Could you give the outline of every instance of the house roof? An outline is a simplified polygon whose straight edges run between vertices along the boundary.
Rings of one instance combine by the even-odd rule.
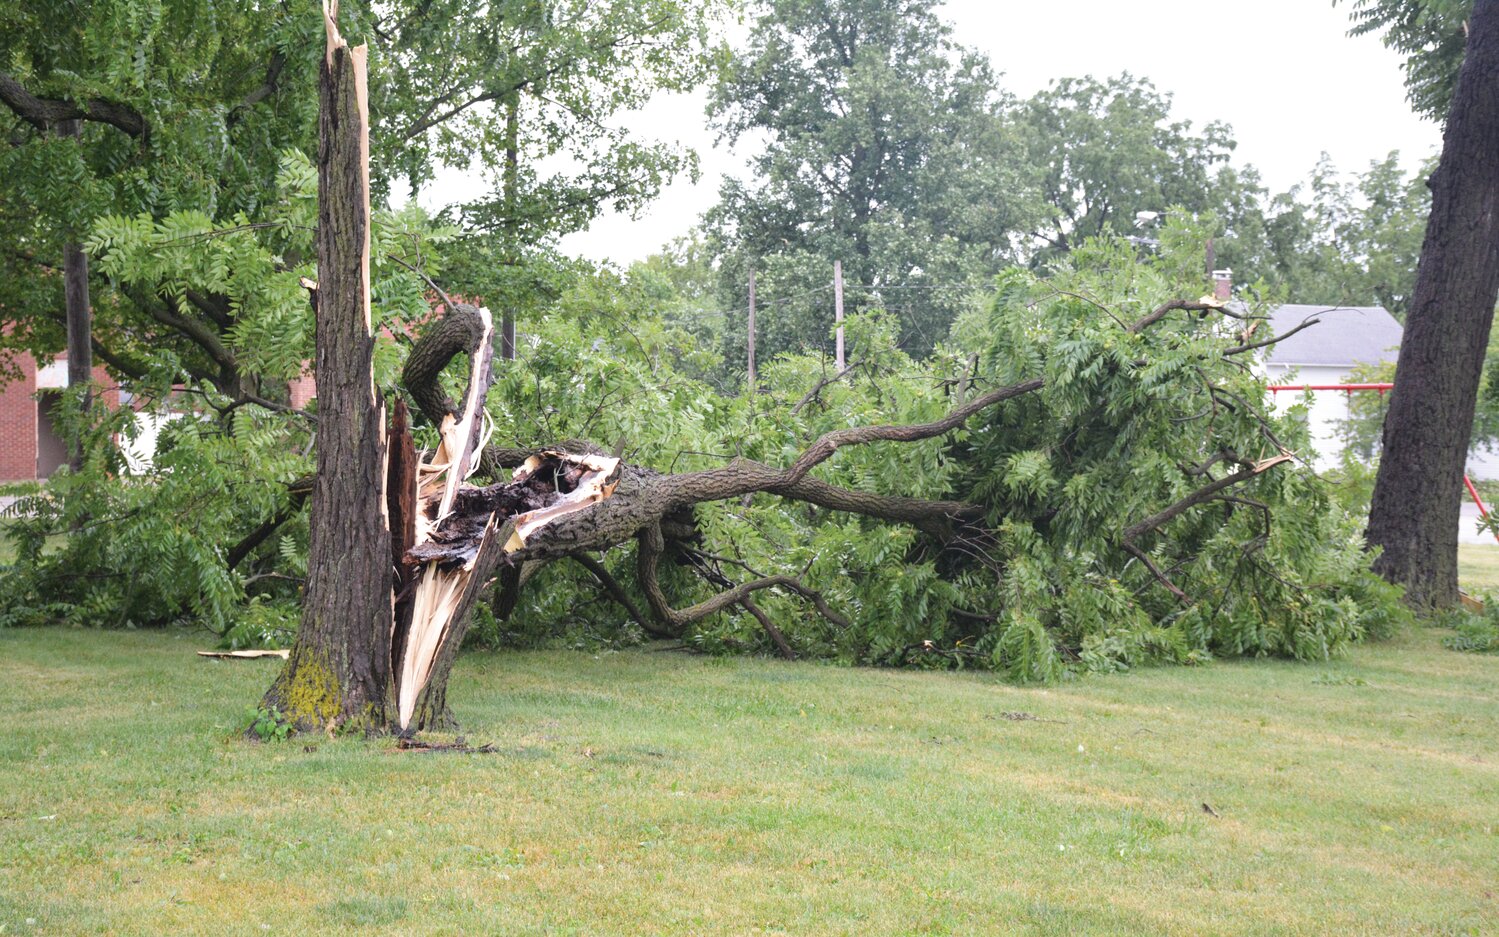
[[[1276,335],[1284,335],[1309,319],[1318,319],[1317,323],[1269,347],[1265,362],[1274,365],[1350,366],[1359,363],[1395,362],[1403,330],[1399,322],[1382,306],[1330,306],[1287,304],[1272,310],[1270,324]]]

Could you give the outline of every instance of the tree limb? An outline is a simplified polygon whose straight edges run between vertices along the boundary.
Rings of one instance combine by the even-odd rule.
[[[681,634],[665,630],[659,627],[640,609],[633,599],[602,562],[584,552],[569,553],[569,557],[592,573],[611,598],[624,609],[642,630],[654,637],[666,639],[680,638]]]
[[[40,97],[30,92],[12,75],[0,71],[0,101],[7,105],[16,115],[39,130],[46,131],[59,122],[72,119],[81,119],[109,124],[133,137],[142,137],[148,132],[148,124],[140,113],[128,105],[99,98],[86,99],[76,103],[68,100]]]
[[[1222,304],[1215,301],[1208,302],[1174,299],[1163,304],[1144,316],[1128,327],[1127,331],[1133,334],[1139,333],[1144,329],[1159,321],[1172,311],[1177,310],[1196,311],[1200,312],[1211,311],[1222,311]]]
[[[1120,543],[1121,547],[1139,559],[1164,586],[1182,601],[1189,601],[1189,597],[1166,576],[1134,541],[1140,536],[1158,528],[1194,506],[1217,499],[1220,492],[1292,459],[1291,454],[1283,454],[1257,463],[1246,463],[1240,470],[1201,487],[1159,512],[1133,524],[1124,530]]]
[[[443,316],[426,327],[412,349],[402,373],[402,382],[423,414],[436,426],[441,426],[444,417],[458,414],[458,406],[442,389],[439,376],[450,360],[459,353],[472,354],[483,335],[483,324],[475,307],[461,303],[446,304]]]
[[[278,50],[272,54],[268,64],[264,81],[258,86],[243,97],[240,102],[233,107],[226,118],[227,125],[232,128],[243,118],[244,113],[279,90],[279,79],[287,63],[287,57],[282,51]]]
[[[785,659],[790,660],[796,659],[796,654],[784,635],[763,610],[750,597],[745,597],[739,604],[757,620]]]
[[[1272,345],[1293,335],[1313,325],[1317,324],[1322,320],[1313,318],[1305,321],[1293,328],[1282,334],[1256,342],[1242,344],[1225,350],[1221,353],[1226,357]]]
[[[680,630],[701,619],[736,604],[741,604],[756,591],[778,587],[794,592],[812,604],[822,616],[841,628],[849,628],[850,622],[830,607],[820,593],[807,587],[794,577],[779,575],[765,577],[738,585],[684,609],[674,609],[661,588],[658,576],[659,559],[664,549],[664,541],[659,526],[651,525],[641,531],[637,556],[637,569],[639,582],[656,617],[666,625]]]
[[[818,396],[824,388],[838,381],[853,371],[859,366],[861,362],[855,362],[848,365],[842,370],[831,376],[821,378],[791,409],[790,413],[794,415]]]

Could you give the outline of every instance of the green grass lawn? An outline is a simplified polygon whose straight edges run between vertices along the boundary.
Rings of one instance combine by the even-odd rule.
[[[653,652],[476,654],[461,660],[451,691],[472,743],[495,742],[496,754],[399,753],[386,741],[315,738],[257,745],[237,733],[278,663],[198,660],[191,635],[39,629],[0,633],[0,933],[385,933],[510,934],[1458,934],[1499,932],[1499,658],[1443,651],[1437,632],[1421,630],[1330,664],[1222,663],[1199,669],[1156,669],[1046,689],[1015,689],[984,675],[919,674]]]
[[[1499,591],[1499,545],[1494,546],[1471,544],[1459,544],[1459,582],[1463,589],[1472,592]]]

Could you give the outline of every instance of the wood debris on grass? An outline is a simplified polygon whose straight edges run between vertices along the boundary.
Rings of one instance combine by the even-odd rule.
[[[1062,724],[1067,720],[1046,719],[1029,712],[1021,711],[1003,711],[994,716],[990,716],[987,718],[999,718],[1007,721],[1018,722],[1030,721]]]
[[[450,742],[429,741],[407,736],[397,737],[395,750],[419,753],[494,754],[500,750],[492,743],[486,743],[477,747],[468,745],[462,737]]]

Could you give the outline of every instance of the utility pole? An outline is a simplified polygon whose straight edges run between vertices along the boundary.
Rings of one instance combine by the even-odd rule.
[[[502,312],[501,331],[501,359],[506,360],[515,360],[515,323],[513,314],[508,307]]]
[[[756,378],[755,347],[756,329],[756,284],[755,273],[753,269],[749,272],[748,297],[747,360],[747,382],[750,394],[754,393]]]
[[[841,260],[834,260],[834,283],[836,342],[835,360],[836,372],[841,373],[845,368],[845,353],[843,321],[844,317],[843,296],[843,278]]]

